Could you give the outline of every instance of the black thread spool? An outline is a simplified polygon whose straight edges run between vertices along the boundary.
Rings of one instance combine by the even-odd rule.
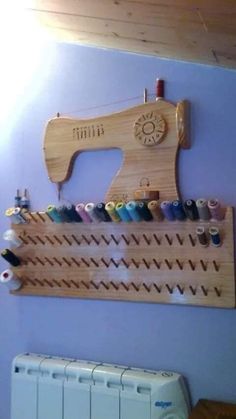
[[[66,207],[64,204],[63,206],[59,206],[57,209],[57,211],[62,220],[62,222],[66,222],[68,223],[72,222],[71,218],[67,215],[66,211]]]
[[[20,265],[20,260],[12,251],[8,249],[5,249],[1,252],[1,256],[11,265],[16,267]]]
[[[80,216],[77,212],[75,208],[75,205],[71,204],[69,204],[64,208],[64,212],[70,220],[70,222],[82,222],[82,218]]]
[[[197,226],[196,232],[198,240],[201,246],[206,247],[208,244],[208,239],[206,234],[205,229],[203,226],[199,226],[198,228]]]
[[[105,204],[101,202],[96,205],[94,209],[96,215],[99,217],[100,221],[109,222],[111,222],[112,221],[110,216],[106,210],[105,208]]]
[[[146,202],[138,202],[137,205],[137,210],[142,219],[142,220],[147,221],[152,221],[153,219],[153,217],[150,211],[147,206]]]
[[[188,218],[192,221],[198,220],[199,218],[197,207],[195,201],[191,199],[184,201],[184,209]]]
[[[219,247],[221,244],[221,240],[220,235],[219,228],[215,227],[210,227],[209,229],[209,233],[211,238],[212,244],[217,247]]]

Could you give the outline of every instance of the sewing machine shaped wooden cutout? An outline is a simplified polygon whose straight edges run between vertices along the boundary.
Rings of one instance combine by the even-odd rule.
[[[160,98],[155,102],[150,102],[116,113],[105,116],[83,120],[61,117],[55,118],[49,121],[46,128],[44,143],[44,155],[50,181],[60,184],[68,180],[72,173],[73,163],[77,155],[83,151],[107,149],[121,149],[123,153],[123,160],[121,168],[115,176],[104,200],[108,201],[129,200],[134,198],[134,191],[141,189],[159,192],[160,200],[171,199],[177,199],[179,195],[177,180],[177,160],[179,149],[190,147],[187,129],[188,102],[184,101],[180,102],[175,105]]]

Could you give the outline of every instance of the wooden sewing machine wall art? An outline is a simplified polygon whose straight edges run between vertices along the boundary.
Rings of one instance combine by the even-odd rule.
[[[77,155],[83,151],[107,149],[120,149],[124,152],[122,165],[115,177],[105,197],[105,201],[129,200],[134,198],[134,192],[139,189],[159,191],[160,200],[171,199],[176,199],[179,195],[178,185],[176,181],[177,165],[177,157],[179,148],[189,148],[190,144],[187,137],[186,126],[187,101],[182,101],[175,105],[162,99],[155,102],[147,103],[116,113],[107,116],[84,120],[59,117],[49,121],[46,128],[44,147],[45,160],[50,180],[60,185],[69,179],[71,175],[74,161]]]

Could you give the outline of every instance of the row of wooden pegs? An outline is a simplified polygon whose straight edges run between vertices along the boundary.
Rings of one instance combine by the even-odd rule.
[[[81,289],[105,291],[114,291],[141,292],[145,291],[148,293],[153,292],[157,292],[158,294],[165,293],[173,294],[177,292],[181,295],[188,294],[195,296],[201,294],[204,296],[208,296],[209,293],[212,292],[218,297],[222,296],[222,291],[220,287],[207,287],[203,285],[195,286],[189,285],[187,286],[178,284],[174,285],[171,285],[167,283],[163,284],[155,284],[157,283],[146,284],[145,282],[137,283],[134,282],[126,283],[122,281],[118,283],[113,281],[106,282],[104,281],[96,282],[92,280],[88,281],[79,281],[64,279],[56,280],[58,279],[53,279],[41,278],[43,279],[35,278],[33,279],[28,277],[24,277],[23,282],[25,286],[41,287],[60,288],[73,288],[78,290]]]
[[[27,256],[22,260],[22,264],[28,265],[29,264],[45,266],[49,265],[53,267],[57,266],[61,267],[65,266],[72,267],[76,266],[80,268],[88,267],[89,268],[108,268],[113,267],[118,268],[123,266],[128,269],[135,267],[136,269],[143,268],[149,269],[154,268],[159,270],[164,269],[172,270],[177,269],[182,270],[189,268],[193,271],[200,269],[204,271],[212,271],[219,272],[221,265],[214,260],[210,262],[202,260],[196,261],[188,260],[180,261],[179,259],[171,260],[167,259],[161,260],[156,260],[154,257],[151,261],[144,258],[137,260],[132,257],[129,261],[124,258],[116,260],[114,258],[106,259],[103,257],[99,259],[82,257],[78,259],[74,257],[57,257],[37,256],[31,257]]]
[[[44,245],[48,244],[55,245],[64,245],[65,243],[71,246],[74,244],[81,245],[85,244],[90,245],[94,244],[98,245],[102,244],[111,245],[113,244],[118,245],[124,242],[127,246],[135,244],[138,246],[144,244],[149,245],[161,245],[166,244],[170,246],[177,244],[181,246],[185,245],[189,245],[193,247],[197,245],[197,238],[191,234],[186,234],[184,237],[177,233],[169,234],[165,233],[164,235],[153,233],[144,234],[146,233],[138,234],[132,233],[130,234],[122,234],[118,235],[110,234],[102,234],[98,235],[90,234],[82,234],[78,236],[74,234],[60,234],[62,235],[54,234],[31,234],[19,235],[19,239],[26,245],[31,244],[36,245],[40,244]]]

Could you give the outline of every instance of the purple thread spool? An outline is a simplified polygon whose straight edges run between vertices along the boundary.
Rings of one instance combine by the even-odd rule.
[[[165,218],[169,221],[174,221],[175,219],[175,217],[172,208],[172,202],[170,201],[163,201],[160,206],[160,207]]]
[[[75,208],[76,208],[76,212],[80,215],[81,218],[84,223],[91,223],[92,221],[90,217],[87,212],[86,212],[84,208],[85,208],[85,205],[82,203],[78,203],[80,204],[77,204]]]
[[[208,207],[210,211],[212,219],[219,221],[223,219],[224,217],[224,213],[222,208],[218,200],[216,199],[212,199],[208,201]]]

